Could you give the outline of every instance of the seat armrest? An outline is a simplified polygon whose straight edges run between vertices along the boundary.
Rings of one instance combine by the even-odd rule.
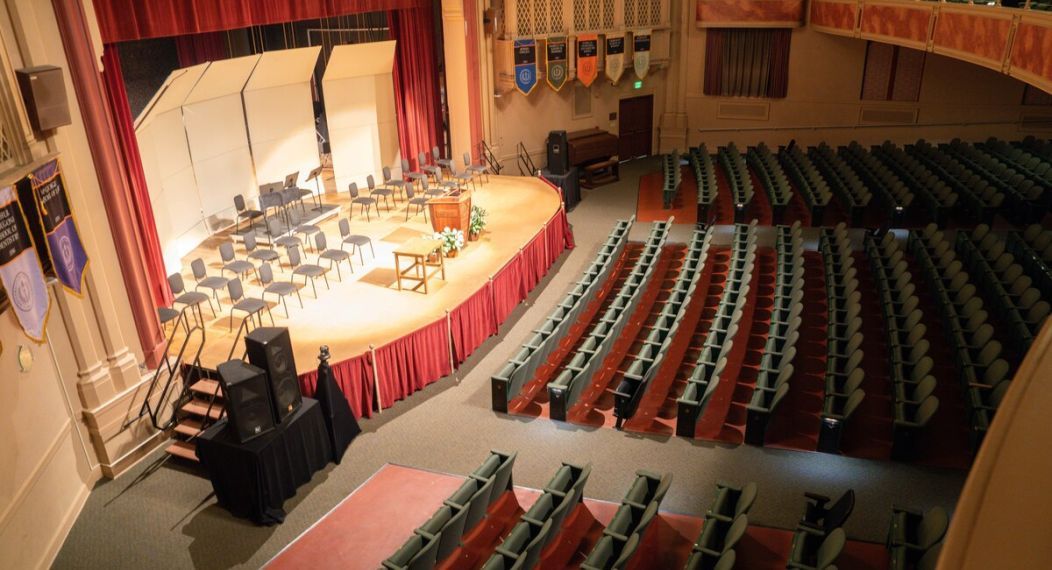
[[[820,506],[830,501],[829,497],[815,493],[805,492],[804,494],[806,498],[815,501],[816,505]]]

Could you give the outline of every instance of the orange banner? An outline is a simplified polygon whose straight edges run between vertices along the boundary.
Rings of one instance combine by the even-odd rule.
[[[582,34],[577,36],[576,40],[577,50],[576,71],[578,79],[587,87],[591,85],[598,76],[598,34]]]

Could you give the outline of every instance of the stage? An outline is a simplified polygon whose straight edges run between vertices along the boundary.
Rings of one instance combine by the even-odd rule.
[[[356,251],[353,257],[354,274],[349,273],[347,263],[341,263],[342,283],[335,268],[328,273],[329,289],[322,278],[317,279],[317,299],[301,276],[292,277],[284,249],[279,247],[282,267],[272,264],[276,281],[295,281],[303,298],[303,309],[294,295],[287,297],[289,317],[275,295],[266,296],[276,326],[289,328],[299,375],[316,370],[319,345],[329,345],[334,364],[367,353],[433,324],[487,286],[488,281],[538,237],[544,239],[547,225],[564,222],[558,191],[539,178],[491,175],[488,182],[477,184],[472,202],[488,211],[487,225],[478,241],[468,242],[455,258],[445,259],[446,279],[433,278],[429,294],[397,289],[393,249],[413,238],[434,233],[429,222],[413,206],[407,223],[405,202],[393,202],[389,213],[381,203],[379,220],[374,211],[369,222],[356,203],[351,220],[351,233],[366,235],[373,240],[375,259],[366,245],[364,267]],[[211,369],[227,359],[237,335],[242,313],[234,317],[233,332],[228,329],[231,302],[225,289],[219,292],[222,305],[214,319],[207,306],[202,307],[206,322],[206,339],[201,355],[201,365]],[[192,259],[203,257],[210,276],[219,275],[223,265],[218,252],[219,244],[232,240],[233,227],[208,238],[182,259],[183,277],[190,291],[196,283],[189,269]],[[330,169],[325,171],[324,203],[339,207],[339,215],[319,223],[331,249],[339,248],[341,241],[337,220],[348,218],[350,197],[344,188],[337,194]],[[252,274],[242,277],[246,296],[259,298],[262,290]],[[317,253],[305,247],[304,263],[317,263]],[[243,245],[238,240],[234,247],[239,260],[245,257]],[[272,326],[267,310],[263,310],[264,326]],[[548,257],[553,260],[562,250],[561,246]],[[171,351],[179,350],[178,334]],[[238,358],[244,349],[240,347],[233,354]]]

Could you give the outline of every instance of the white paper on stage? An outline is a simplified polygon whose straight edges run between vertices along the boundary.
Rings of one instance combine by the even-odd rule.
[[[213,230],[236,220],[233,197],[241,193],[251,204],[258,191],[244,115],[241,93],[261,56],[253,55],[244,57],[212,62],[183,103],[183,120],[204,217]]]
[[[203,216],[203,211],[186,135],[183,125],[182,105],[210,64],[206,63],[174,71],[137,120],[136,132],[160,242],[162,246],[166,268],[170,271],[179,270],[181,257],[190,251],[209,235]]]
[[[336,46],[333,50],[323,80],[323,89],[331,153],[337,191],[345,191],[351,181],[364,188],[367,175],[373,174],[378,184],[382,182],[382,166],[391,166],[396,175],[400,172],[399,163],[400,157],[392,73],[395,53],[395,41]]]
[[[244,108],[257,181],[260,184],[283,181],[286,175],[296,171],[300,171],[300,187],[314,190],[313,185],[304,182],[309,171],[320,164],[311,90],[311,80],[321,47],[304,48],[270,51],[261,55],[253,73],[243,91]]]

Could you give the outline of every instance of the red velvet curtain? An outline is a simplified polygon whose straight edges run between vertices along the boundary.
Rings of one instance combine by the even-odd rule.
[[[174,38],[180,67],[188,67],[210,61],[224,60],[230,57],[230,53],[225,32],[212,32],[208,33],[183,35]]]
[[[498,323],[495,317],[492,293],[489,286],[485,286],[450,312],[450,322],[455,361],[457,365],[462,363],[488,338],[498,333]]]
[[[377,373],[379,380],[381,405],[387,407],[451,373],[450,352],[450,344],[446,320],[443,318],[433,323],[375,350]]]
[[[547,254],[547,232],[542,230],[523,248],[521,255],[523,271],[522,276],[523,281],[522,288],[526,294],[534,289],[547,272],[551,263]]]
[[[785,98],[787,94],[789,78],[789,60],[792,31],[788,29],[771,30],[772,36],[770,58],[770,69],[767,90],[767,97],[774,98]]]
[[[93,0],[103,44],[115,42],[229,30],[247,27],[332,17],[350,14],[412,8],[430,8],[431,2],[426,0],[152,0]]]
[[[706,47],[703,91],[705,95],[718,96],[723,88],[721,84],[724,46],[726,41],[726,30],[709,27],[706,31]]]
[[[494,301],[494,310],[497,323],[503,323],[514,309],[526,296],[528,292],[523,289],[523,264],[521,255],[517,255],[495,274],[492,280],[492,289]]]
[[[102,59],[104,69],[103,76],[110,108],[121,151],[121,157],[125,165],[134,199],[135,230],[140,239],[145,258],[147,278],[155,306],[170,306],[173,298],[168,285],[162,250],[160,245],[154,216],[134,130],[134,126],[120,64],[119,54],[115,46],[109,44],[104,50]]]
[[[437,63],[435,50],[434,23],[430,7],[388,12],[388,19],[391,35],[396,41],[396,61],[393,76],[396,96],[395,100],[401,156],[413,164],[419,152],[429,152],[441,139],[442,126],[441,107],[437,78]]]
[[[372,365],[369,352],[346,360],[331,366],[334,377],[348,402],[356,418],[371,417],[374,404],[374,379]],[[313,397],[316,388],[318,373],[316,370],[299,375],[299,383],[302,393],[308,397]]]

